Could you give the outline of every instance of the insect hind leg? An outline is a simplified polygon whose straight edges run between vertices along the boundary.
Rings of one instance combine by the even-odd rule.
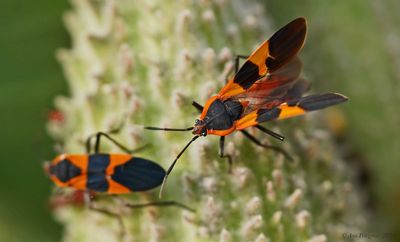
[[[132,209],[138,209],[148,207],[163,207],[174,206],[182,209],[187,210],[191,212],[195,212],[195,210],[184,204],[173,200],[166,200],[162,201],[157,201],[145,203],[139,203],[135,204],[127,203],[124,201],[123,202],[124,206],[128,207]]]
[[[239,70],[240,59],[244,59],[246,60],[250,57],[246,55],[236,55],[235,60],[235,75]]]
[[[85,194],[85,201],[87,205],[87,207],[91,210],[102,214],[106,216],[111,217],[116,219],[119,225],[120,229],[119,234],[118,232],[119,241],[122,241],[126,234],[126,229],[121,215],[110,211],[106,209],[96,207],[91,197],[91,195],[89,191],[86,191]]]
[[[257,128],[263,132],[281,141],[284,141],[285,137],[266,128],[258,124],[259,125],[255,125],[256,129]]]
[[[293,161],[293,158],[282,148],[277,146],[269,145],[264,144],[255,137],[248,132],[244,130],[241,130],[242,134],[247,138],[249,139],[254,143],[259,146],[267,149],[271,149],[277,152],[281,153],[289,160]]]

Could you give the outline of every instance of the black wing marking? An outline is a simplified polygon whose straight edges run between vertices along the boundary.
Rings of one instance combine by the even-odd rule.
[[[159,186],[162,182],[166,173],[164,169],[156,163],[146,159],[135,157],[134,156],[131,160],[114,168],[114,173],[111,177],[114,181],[119,183],[127,187],[132,191],[146,191]]]
[[[272,120],[289,118],[305,114],[306,112],[313,111],[325,108],[344,102],[348,100],[348,98],[340,94],[334,93],[326,93],[324,94],[317,94],[291,100],[271,109],[259,109],[257,112],[257,116],[256,121],[259,123],[270,121]]]
[[[306,20],[303,18],[297,18],[283,27],[278,31],[268,40],[259,46],[257,50],[253,52],[235,76],[233,82],[239,85],[245,90],[249,88],[258,80],[267,74],[277,70],[294,58],[303,46],[306,35]]]

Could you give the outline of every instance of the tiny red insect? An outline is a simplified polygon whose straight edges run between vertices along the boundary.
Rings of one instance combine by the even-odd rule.
[[[279,140],[283,141],[284,137],[260,125],[265,122],[289,118],[304,114],[307,112],[322,109],[346,101],[348,97],[335,93],[328,93],[312,95],[302,97],[303,93],[307,91],[309,87],[308,83],[300,77],[302,65],[296,56],[304,44],[307,28],[306,20],[302,18],[297,18],[279,30],[267,40],[262,43],[250,56],[236,56],[235,75],[221,90],[218,94],[210,98],[206,103],[204,107],[196,102],[192,103],[201,113],[200,118],[195,120],[194,126],[184,129],[145,127],[146,129],[172,131],[191,131],[195,135],[174,160],[165,175],[162,187],[177,161],[191,143],[201,136],[214,135],[220,136],[220,157],[227,157],[231,164],[230,156],[224,154],[224,146],[225,136],[235,131],[239,131],[257,145],[283,153],[286,157],[291,158],[284,150],[278,147],[263,144],[244,129],[251,127],[255,127]],[[246,61],[239,70],[239,58],[246,58]]]
[[[65,117],[63,113],[57,110],[53,110],[48,113],[48,120],[51,122],[59,123],[63,123],[65,121]]]

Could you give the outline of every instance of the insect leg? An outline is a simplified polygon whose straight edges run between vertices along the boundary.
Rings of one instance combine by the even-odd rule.
[[[193,106],[201,113],[203,111],[204,107],[202,105],[195,101],[192,101],[192,106]]]
[[[241,59],[246,59],[250,56],[240,55],[236,55],[235,58],[234,72],[235,75],[239,70],[240,60]],[[225,77],[225,82],[228,83],[230,74],[231,74],[232,70],[233,69],[230,69]]]
[[[220,138],[219,147],[219,156],[222,158],[227,158],[229,167],[228,168],[228,172],[231,173],[232,173],[232,167],[233,163],[231,155],[227,154],[224,154],[224,150],[225,136],[221,136]]]
[[[91,198],[90,192],[88,191],[86,191],[84,197],[85,195],[85,201],[89,209],[113,218],[117,219],[118,223],[119,223],[120,229],[119,235],[120,241],[122,241],[126,233],[125,226],[122,218],[120,214],[115,213],[103,208],[100,208],[96,207]]]
[[[249,57],[250,56],[240,55],[236,55],[235,62],[235,75],[239,70],[240,59],[245,59],[246,61]]]
[[[106,133],[102,132],[97,132],[97,133],[92,135],[87,138],[86,145],[86,150],[88,154],[90,153],[91,149],[91,139],[94,137],[96,137],[94,152],[97,153],[99,153],[100,143],[101,137],[105,137],[106,138],[121,149],[130,154],[141,151],[149,145],[144,145],[134,149],[130,149],[120,143],[114,139]]]
[[[124,127],[126,118],[127,118],[127,115],[125,115],[125,116],[117,127],[106,132],[100,132],[90,135],[86,140],[85,145],[86,149],[86,153],[89,154],[91,153],[91,141],[95,136],[96,138],[96,144],[100,141],[99,133],[106,134],[115,134],[119,133],[122,128]],[[129,149],[123,149],[123,145],[119,144],[119,146],[115,140],[112,140],[112,142],[118,146],[129,153],[137,152],[138,151],[145,147],[140,147],[136,149],[130,151],[132,151],[133,152],[128,152]],[[95,147],[95,153],[98,153],[98,149],[97,147],[97,151]],[[107,135],[110,140],[112,139]]]
[[[187,210],[191,212],[195,212],[195,210],[187,206],[186,205],[173,200],[167,200],[165,201],[158,201],[145,203],[133,204],[127,203],[124,201],[123,200],[124,205],[132,209],[135,209],[147,207],[158,207],[175,206],[185,210]]]
[[[96,137],[97,134],[93,134],[91,135],[87,138],[85,143],[86,153],[89,154],[91,153],[91,142],[92,138]]]
[[[242,134],[249,139],[254,143],[259,146],[265,148],[274,150],[274,151],[282,153],[287,159],[292,160],[294,159],[283,149],[279,147],[270,145],[263,144],[255,137],[246,131],[245,130],[241,130]]]
[[[260,125],[256,125],[254,126],[263,132],[281,141],[285,141],[284,140],[285,137],[272,131],[273,130],[270,130]]]

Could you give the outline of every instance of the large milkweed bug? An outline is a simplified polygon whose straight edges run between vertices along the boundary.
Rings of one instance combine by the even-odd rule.
[[[118,142],[108,134],[103,132],[99,132],[88,137],[86,143],[86,154],[62,154],[57,156],[53,161],[45,163],[45,171],[56,185],[60,187],[70,187],[83,192],[85,204],[86,202],[89,208],[98,212],[117,218],[121,226],[121,237],[125,234],[124,226],[121,216],[113,212],[94,206],[92,202],[93,192],[112,194],[125,194],[133,192],[146,191],[157,187],[161,184],[166,173],[164,169],[156,163],[146,159],[130,155],[144,148],[144,146],[131,150]],[[174,201],[157,201],[140,204],[136,204],[122,203],[129,208],[141,208],[151,206],[177,206],[190,211],[194,211],[185,205]],[[108,154],[99,152],[101,137],[104,137],[126,152],[128,154],[117,154],[116,153]],[[91,140],[95,137],[94,153],[91,153]]]
[[[200,118],[195,120],[194,126],[184,129],[144,127],[151,130],[178,131],[191,131],[195,135],[177,156],[168,169],[161,188],[160,195],[167,178],[179,158],[189,146],[193,142],[200,136],[213,135],[220,136],[220,157],[226,157],[231,164],[230,156],[224,154],[224,146],[225,136],[237,130],[257,145],[283,153],[286,157],[290,157],[284,150],[278,147],[263,144],[244,129],[251,127],[255,127],[265,133],[283,141],[284,137],[260,125],[262,123],[269,121],[289,118],[337,104],[346,101],[348,97],[335,93],[318,94],[302,97],[303,93],[307,91],[309,86],[305,80],[299,77],[302,67],[301,63],[296,57],[304,43],[307,30],[306,20],[302,18],[297,18],[283,27],[265,41],[249,56],[236,56],[235,74],[220,91],[219,93],[208,100],[204,107],[194,101],[192,105],[201,112]],[[246,58],[245,62],[239,70],[239,58]]]

